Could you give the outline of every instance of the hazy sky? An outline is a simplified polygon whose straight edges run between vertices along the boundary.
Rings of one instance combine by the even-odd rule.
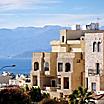
[[[104,14],[104,0],[0,0],[0,28],[2,27],[15,28],[13,27],[24,26],[37,26],[52,25],[56,25],[69,26],[78,23],[84,24],[92,22],[96,22],[98,21],[97,18],[101,18],[99,20],[99,22],[102,26],[104,23],[104,18],[103,20]]]

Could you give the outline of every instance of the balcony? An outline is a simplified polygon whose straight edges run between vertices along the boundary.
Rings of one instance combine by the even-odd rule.
[[[51,71],[46,71],[43,73],[47,76],[51,75],[50,72]]]
[[[95,75],[99,75],[100,73],[100,69],[98,73],[96,70],[97,69],[88,69],[88,75],[94,76]]]
[[[61,88],[61,84],[57,84],[57,89],[60,90]]]
[[[51,91],[49,92],[53,91],[51,92],[57,91],[57,88],[55,87],[45,87],[46,92],[47,91]]]

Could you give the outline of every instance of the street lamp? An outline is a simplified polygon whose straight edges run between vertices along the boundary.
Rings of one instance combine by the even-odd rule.
[[[5,66],[1,67],[0,70],[1,70],[7,67],[15,67],[17,65],[12,64],[14,65]]]

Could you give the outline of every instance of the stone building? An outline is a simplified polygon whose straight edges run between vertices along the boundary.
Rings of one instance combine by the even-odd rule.
[[[103,78],[103,52],[104,54],[103,47],[103,38],[104,34],[103,33],[104,31],[102,30],[98,30],[99,28],[97,27],[98,25],[93,25],[93,23],[88,27],[88,25],[86,30],[82,30],[79,28],[80,26],[78,25],[78,28],[76,25],[76,30],[61,30],[60,33],[60,40],[54,40],[50,42],[52,49],[52,51],[48,53],[44,52],[37,52],[39,53],[34,52],[33,54],[32,63],[31,78],[31,82],[32,86],[38,86],[44,91],[48,92],[53,96],[59,97],[61,93],[63,95],[68,95],[75,89],[79,86],[87,87],[90,90],[95,90],[99,91],[104,89],[104,85],[103,84],[101,85],[104,79]]]
[[[86,86],[90,91],[92,90],[99,93],[99,92],[104,91],[104,33],[102,32],[99,32],[95,33],[86,33],[85,36],[85,72]]]

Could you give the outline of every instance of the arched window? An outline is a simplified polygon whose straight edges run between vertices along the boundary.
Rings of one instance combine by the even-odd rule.
[[[62,72],[63,70],[63,63],[58,63],[58,72]]]
[[[39,68],[39,64],[40,63],[36,62],[34,64],[34,71],[38,70]]]
[[[49,64],[50,63],[46,62],[44,64],[44,69],[45,71],[49,71]]]
[[[95,52],[97,48],[97,43],[95,42],[93,42],[93,52]]]
[[[65,72],[67,72],[71,70],[71,64],[70,63],[66,63],[65,66]]]
[[[97,47],[97,51],[100,52],[101,47],[100,46],[101,42],[98,42]]]

